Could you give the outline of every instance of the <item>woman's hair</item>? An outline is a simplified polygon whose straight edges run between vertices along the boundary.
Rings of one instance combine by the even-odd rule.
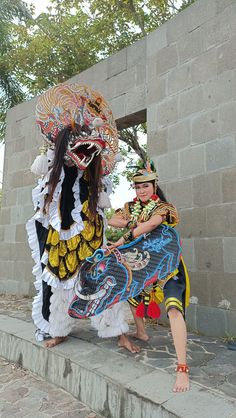
[[[56,187],[59,181],[61,172],[64,162],[64,158],[68,145],[68,143],[71,137],[72,127],[67,127],[60,131],[56,139],[55,150],[55,157],[53,161],[52,168],[48,183],[49,192],[45,200],[44,209],[45,210],[47,205],[52,201],[53,195]],[[95,156],[89,165],[86,170],[87,171],[89,188],[88,207],[91,215],[95,216],[96,212],[99,192],[101,188],[101,179],[102,173],[101,156]],[[79,135],[81,131],[85,131],[89,134],[87,127],[81,127],[76,124],[73,130],[73,134]]]
[[[88,177],[89,191],[88,206],[90,214],[94,217],[96,215],[98,199],[99,193],[101,189],[102,184],[101,180],[102,174],[101,154],[95,156],[88,166],[87,171]]]
[[[156,193],[162,201],[167,202],[167,200],[164,193],[161,188],[157,185],[156,188]]]
[[[71,134],[71,128],[67,127],[60,131],[56,139],[55,152],[55,157],[53,161],[51,174],[50,175],[48,183],[48,188],[49,192],[45,200],[44,207],[46,210],[46,206],[51,203],[56,186],[59,181],[62,168],[64,162],[64,158],[65,154]]]
[[[151,181],[152,185],[153,184],[155,192],[162,201],[167,202],[167,200],[164,193],[161,188],[160,188],[158,184],[157,183],[155,187],[155,181]]]

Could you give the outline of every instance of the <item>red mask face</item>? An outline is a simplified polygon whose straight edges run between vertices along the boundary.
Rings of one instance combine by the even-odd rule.
[[[105,141],[100,138],[93,138],[89,137],[84,139],[78,138],[73,144],[66,152],[65,157],[65,161],[69,163],[69,165],[75,165],[81,170],[85,170],[91,162],[95,156],[100,154],[105,147]]]

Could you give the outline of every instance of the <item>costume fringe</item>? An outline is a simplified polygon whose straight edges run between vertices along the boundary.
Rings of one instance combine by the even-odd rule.
[[[119,303],[114,305],[110,308],[102,312],[101,314],[91,318],[91,323],[92,327],[98,331],[98,336],[102,338],[115,337],[126,333],[130,330],[127,322],[125,318],[125,306],[123,301]]]
[[[47,184],[50,174],[50,170],[44,178],[38,180],[38,185],[33,189],[32,194],[33,203],[34,207],[37,211],[33,217],[26,223],[26,228],[28,236],[28,240],[32,255],[35,264],[33,267],[32,272],[36,279],[34,284],[37,291],[37,294],[33,300],[32,313],[33,320],[37,328],[44,333],[49,333],[49,322],[45,320],[42,314],[42,305],[43,301],[42,296],[42,281],[44,281],[55,289],[59,288],[62,292],[72,290],[77,277],[76,276],[66,281],[61,281],[46,268],[42,269],[42,263],[47,264],[48,255],[46,251],[43,254],[41,258],[36,228],[36,221],[40,222],[46,229],[51,225],[57,230],[59,230],[61,240],[62,239],[68,239],[80,233],[84,228],[82,219],[80,213],[82,206],[80,200],[80,192],[79,181],[83,173],[79,172],[73,187],[75,202],[75,208],[72,212],[72,216],[75,222],[69,231],[62,231],[59,209],[59,203],[64,177],[64,170],[62,169],[59,182],[55,190],[53,197],[53,201],[50,205],[49,214],[46,215],[43,210],[45,200],[45,196],[48,192]],[[70,301],[67,301],[66,310],[66,316],[68,316],[70,321],[71,319],[67,313]],[[61,327],[67,329],[67,327],[64,323]]]
[[[71,332],[72,328],[75,323],[75,320],[69,316],[68,312],[69,304],[74,297],[74,293],[73,289],[68,290],[56,288],[58,289],[52,288],[53,293],[50,299],[50,305],[49,328],[49,333],[51,337],[63,337],[67,336]]]
[[[32,318],[35,325],[42,333],[49,334],[49,322],[46,320],[44,318],[42,314],[42,306],[43,302],[42,293],[43,290],[42,285],[38,292],[38,294],[34,297],[32,305]]]

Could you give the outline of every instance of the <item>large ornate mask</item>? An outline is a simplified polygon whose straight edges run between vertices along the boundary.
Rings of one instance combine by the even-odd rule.
[[[95,155],[101,154],[103,175],[109,174],[113,169],[115,165],[115,157],[118,151],[118,134],[114,118],[111,110],[108,104],[100,94],[89,87],[75,83],[71,84],[61,84],[50,89],[39,98],[36,107],[36,122],[40,127],[42,134],[50,149],[54,149],[59,134],[63,129],[68,129],[70,136],[64,159],[68,165],[76,165],[80,170],[85,170],[92,160]]]

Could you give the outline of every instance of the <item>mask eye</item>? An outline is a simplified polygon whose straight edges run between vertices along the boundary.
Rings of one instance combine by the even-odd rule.
[[[101,274],[105,270],[106,266],[106,264],[104,263],[100,263],[97,267],[97,272]]]

